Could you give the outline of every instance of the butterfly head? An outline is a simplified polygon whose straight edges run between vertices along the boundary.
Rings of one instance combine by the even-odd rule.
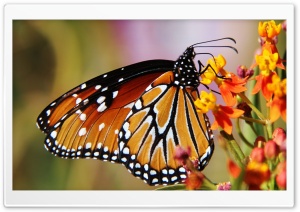
[[[178,84],[182,86],[187,86],[198,87],[200,82],[199,81],[199,73],[195,66],[193,59],[194,59],[196,54],[193,47],[189,46],[185,51],[176,61],[174,66],[175,78],[175,84]]]

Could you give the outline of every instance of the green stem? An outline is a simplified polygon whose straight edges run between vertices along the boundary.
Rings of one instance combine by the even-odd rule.
[[[205,176],[204,177],[203,182],[201,188],[200,186],[200,190],[216,190],[216,188],[217,188],[215,183],[214,183]]]
[[[250,143],[246,138],[241,131],[239,120],[239,119],[240,118],[236,119],[236,125],[238,134],[245,144],[251,148],[255,147],[253,145],[253,144]]]
[[[227,141],[227,146],[229,151],[230,151],[236,162],[240,167],[242,167],[244,166],[244,162],[245,156],[237,142],[235,140],[233,136],[228,134],[224,131],[221,131],[220,133]]]
[[[272,134],[273,130],[272,123],[268,122],[266,124],[266,130],[268,139],[271,139],[272,138]],[[270,116],[270,109],[271,108],[267,107],[267,114],[269,118]]]
[[[254,122],[262,125],[266,125],[269,123],[265,120],[260,120],[248,117],[242,116],[238,118],[242,119],[245,120],[245,121],[253,123]]]

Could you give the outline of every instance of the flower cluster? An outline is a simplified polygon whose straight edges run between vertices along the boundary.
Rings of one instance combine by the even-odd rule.
[[[267,102],[267,106],[270,107],[270,121],[274,122],[281,116],[284,121],[286,121],[286,79],[280,79],[276,70],[277,68],[285,70],[285,66],[283,65],[283,61],[280,57],[276,45],[277,41],[277,37],[281,30],[281,24],[276,25],[274,21],[270,21],[266,22],[260,22],[258,27],[258,31],[261,38],[261,53],[255,56],[256,63],[252,66],[258,66],[260,70],[260,74],[255,77],[256,81],[256,85],[252,91],[252,94],[256,94],[261,90],[263,95]]]
[[[220,146],[226,151],[228,159],[227,167],[230,174],[230,182],[213,183],[206,178],[195,166],[196,162],[189,157],[190,153],[189,147],[186,149],[179,147],[175,150],[175,158],[187,171],[187,178],[185,182],[186,189],[203,189],[203,187],[216,190],[246,189],[253,190],[271,190],[286,189],[286,126],[286,80],[285,75],[286,69],[284,65],[286,58],[281,58],[277,46],[279,42],[278,36],[283,28],[286,32],[286,21],[282,24],[277,24],[273,21],[267,21],[258,23],[258,32],[260,39],[260,49],[255,56],[255,62],[249,69],[245,66],[241,65],[237,68],[236,73],[230,72],[225,69],[226,61],[222,55],[209,59],[206,66],[200,72],[200,82],[209,88],[213,82],[218,88],[218,90],[201,91],[199,97],[193,102],[196,108],[198,113],[202,114],[211,112],[214,116],[214,120],[211,125],[211,129],[214,130],[221,128],[220,134],[218,138]],[[224,104],[219,104],[218,96],[222,97]],[[249,135],[248,130],[251,130],[254,135]],[[234,128],[233,126],[232,119],[236,120]],[[281,126],[274,130],[273,126]],[[248,131],[243,130],[246,126]],[[234,137],[238,135],[238,140]],[[248,156],[243,153],[248,152]],[[244,121],[243,125],[239,122]]]
[[[252,150],[244,167],[240,167],[231,160],[229,160],[228,167],[231,176],[235,179],[241,178],[247,186],[249,190],[259,190],[264,189],[268,190],[272,189],[286,189],[286,133],[282,128],[278,128],[274,130],[272,139],[266,142],[263,136],[258,137],[255,142],[255,146]]]
[[[247,90],[245,86],[247,82],[248,77],[242,78],[239,77],[233,73],[227,72],[223,67],[227,64],[225,59],[222,55],[218,55],[220,56],[208,60],[208,63],[205,70],[201,76],[201,83],[207,85],[211,84],[212,82],[216,83],[226,105],[221,105],[216,103],[216,96],[211,92],[201,91],[200,98],[196,99],[194,103],[199,113],[206,113],[211,110],[215,118],[215,120],[211,127],[214,130],[218,129],[219,125],[226,133],[231,134],[232,132],[232,123],[229,118],[237,118],[241,116],[245,111],[239,109],[233,108],[237,103],[237,94],[243,92]]]

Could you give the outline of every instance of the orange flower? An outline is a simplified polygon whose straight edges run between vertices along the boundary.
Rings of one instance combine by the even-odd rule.
[[[262,37],[266,37],[264,38],[270,39],[276,36],[280,33],[281,29],[281,24],[276,25],[275,21],[273,20],[265,22],[259,22],[258,29],[259,35]]]
[[[200,172],[193,172],[189,173],[185,182],[186,186],[186,189],[189,190],[194,190],[198,189],[202,186],[204,178],[204,175]]]
[[[246,168],[245,177],[244,179],[245,183],[249,185],[249,189],[252,190],[260,190],[260,188],[261,184],[269,180],[271,176],[271,173],[266,163],[261,163],[254,161],[250,161],[247,166]]]
[[[257,82],[256,83],[252,91],[252,94],[256,94],[257,93],[261,90],[263,95],[268,102],[271,98],[273,94],[274,93],[267,88],[267,84],[272,83],[272,76],[275,75],[276,75],[276,73],[272,71],[273,72],[269,72],[269,75],[265,75],[261,74],[256,76],[255,78]]]
[[[211,126],[211,129],[215,130],[220,126],[227,134],[231,134],[232,132],[232,123],[230,119],[231,118],[237,118],[241,116],[244,112],[243,110],[235,109],[228,106],[216,105],[212,112],[215,117],[215,121],[214,122]]]
[[[247,80],[247,78],[241,79],[239,77],[232,73],[227,72],[224,68],[226,64],[226,62],[225,58],[221,55],[217,56],[219,57],[212,58],[208,60],[208,64],[209,68],[201,75],[201,83],[204,84],[208,85],[209,84],[213,81],[217,84],[220,90],[222,96],[226,104],[226,105],[231,106],[235,105],[237,101],[236,98],[236,94],[244,91],[247,90],[245,87]],[[222,77],[216,75],[220,73]]]
[[[247,82],[247,78],[242,79],[232,73],[227,73],[225,77],[225,79],[216,79],[218,85],[220,90],[220,92],[223,98],[225,103],[229,106],[233,106],[237,103],[236,94],[246,91],[247,89],[245,86]]]
[[[240,174],[242,170],[241,169],[238,165],[237,167],[237,164],[233,162],[233,161],[229,159],[227,162],[227,166],[229,170],[230,175],[234,178],[237,178]]]
[[[231,134],[232,130],[232,124],[230,120],[230,118],[236,118],[241,116],[244,112],[243,110],[235,109],[232,108],[228,106],[217,105],[216,102],[216,98],[213,94],[212,92],[208,93],[204,91],[201,91],[200,95],[200,99],[196,99],[194,102],[195,105],[198,113],[205,113],[209,111],[210,110],[212,110],[212,112],[215,117],[215,121],[210,128],[214,130],[217,129],[219,125],[222,129],[223,128],[226,133]]]
[[[272,78],[272,82],[267,85],[267,89],[271,92],[274,93],[274,97],[272,101],[271,101],[266,105],[270,107],[270,121],[273,122],[275,121],[281,116],[284,121],[286,121],[286,79],[284,79],[281,81],[278,75],[273,75]]]

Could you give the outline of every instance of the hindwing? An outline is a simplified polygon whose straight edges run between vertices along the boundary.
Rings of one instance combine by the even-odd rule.
[[[199,159],[198,168],[200,171],[206,166],[213,152],[214,147],[210,128],[208,118],[197,113],[194,104],[194,92],[197,96],[198,91],[193,91],[185,87],[174,84],[174,73],[171,71],[165,73],[148,86],[139,99],[134,104],[131,110],[127,116],[119,133],[119,156],[120,160],[128,169],[132,174],[142,179],[150,185],[163,184],[172,184],[184,181],[186,178],[186,170],[174,160],[174,150],[177,145],[184,147],[191,146],[191,158]]]

